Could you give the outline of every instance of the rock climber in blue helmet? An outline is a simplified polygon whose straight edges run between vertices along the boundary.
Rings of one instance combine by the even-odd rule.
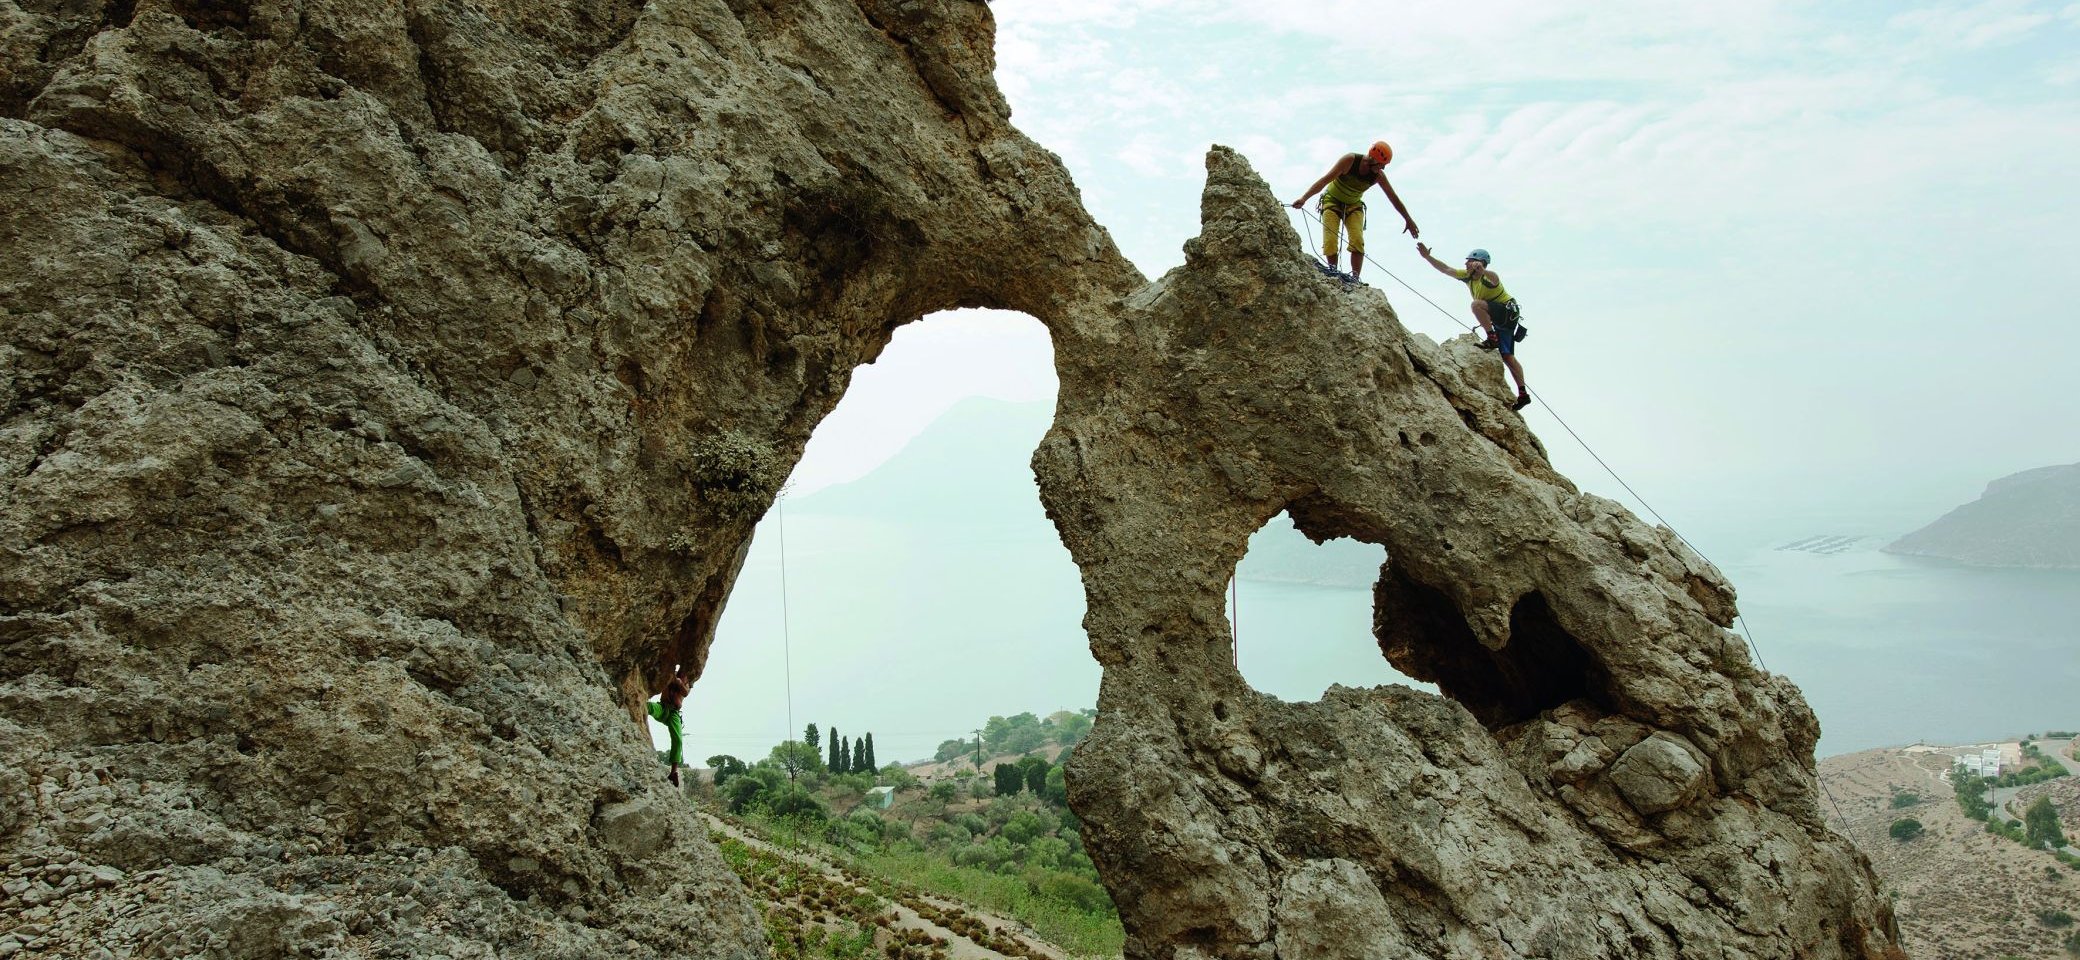
[[[1498,350],[1509,372],[1515,378],[1518,395],[1511,409],[1521,410],[1531,403],[1522,368],[1515,355],[1515,344],[1524,337],[1519,305],[1503,285],[1499,275],[1489,269],[1492,256],[1484,249],[1474,249],[1466,255],[1464,269],[1455,269],[1433,257],[1427,244],[1417,243],[1418,252],[1438,271],[1466,283],[1472,294],[1472,313],[1486,334],[1479,346],[1483,349]]]

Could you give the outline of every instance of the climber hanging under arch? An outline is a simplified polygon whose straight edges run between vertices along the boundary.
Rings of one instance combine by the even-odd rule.
[[[668,730],[669,745],[666,761],[669,770],[667,779],[674,786],[680,786],[680,769],[684,760],[683,702],[690,688],[682,668],[675,667],[673,675],[660,695],[660,701],[646,703],[648,715]]]

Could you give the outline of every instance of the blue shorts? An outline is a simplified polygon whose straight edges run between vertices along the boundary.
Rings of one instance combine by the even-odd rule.
[[[1521,316],[1519,306],[1512,300],[1504,303],[1489,303],[1489,315],[1498,345],[1498,352],[1503,356],[1514,356],[1517,330]]]

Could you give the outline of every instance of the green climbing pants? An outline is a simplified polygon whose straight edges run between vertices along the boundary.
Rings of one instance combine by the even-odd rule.
[[[660,702],[649,702],[647,706],[649,716],[664,726],[669,734],[670,744],[667,762],[669,767],[676,769],[683,764],[683,728],[681,710],[668,708]]]

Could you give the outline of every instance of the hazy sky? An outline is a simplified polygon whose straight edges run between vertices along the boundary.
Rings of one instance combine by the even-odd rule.
[[[2080,3],[2020,0],[1952,3],[1626,0],[1267,4],[1208,0],[995,0],[1000,81],[1021,129],[1062,156],[1095,216],[1151,278],[1182,263],[1181,245],[1195,233],[1208,144],[1239,148],[1288,202],[1343,153],[1386,138],[1397,150],[1389,175],[1430,241],[1449,261],[1475,245],[1492,251],[1533,332],[1520,354],[1542,403],[1525,412],[1561,470],[1599,494],[1625,496],[1551,416],[1556,410],[1685,535],[1739,567],[1734,546],[1827,532],[1890,539],[1975,496],[1989,478],[2080,457],[2080,392],[2055,357],[2075,319],[2069,293],[2080,201]],[[1048,335],[1031,317],[965,311],[905,326],[816,433],[789,489],[795,496],[866,473],[964,395],[1047,401],[1055,389]],[[1413,330],[1442,340],[1460,329],[1378,270],[1384,266],[1461,316],[1463,288],[1429,271],[1376,203],[1368,273]],[[774,603],[733,596],[711,674],[779,690],[779,674],[751,662],[770,652],[773,630],[744,619]],[[698,724],[722,746],[740,750],[789,735],[779,715]],[[906,721],[856,707],[847,722],[893,735]],[[1002,693],[1003,711],[1083,705]],[[746,580],[773,580],[755,561]]]
[[[1533,331],[1522,353],[1533,386],[1551,406],[1527,414],[1562,469],[1598,492],[1619,493],[1549,416],[1556,409],[1665,514],[1761,509],[1914,513],[1972,497],[1987,478],[2080,457],[2079,400],[2053,357],[2074,314],[2067,299],[2080,197],[2080,3],[1600,2],[1245,3],[1210,0],[997,0],[999,77],[1020,128],[1063,157],[1093,214],[1151,277],[1181,263],[1181,244],[1194,234],[1207,145],[1240,148],[1283,200],[1295,199],[1340,153],[1386,138],[1397,151],[1388,173],[1432,244],[1449,259],[1476,245],[1492,250]],[[1041,400],[1054,390],[1045,332],[1030,318],[957,313],[906,328],[817,435],[795,481],[803,492],[868,470],[961,394]],[[1375,206],[1369,274],[1413,329],[1441,339],[1459,329],[1379,271],[1385,266],[1458,315],[1463,290],[1424,267],[1382,203]]]

